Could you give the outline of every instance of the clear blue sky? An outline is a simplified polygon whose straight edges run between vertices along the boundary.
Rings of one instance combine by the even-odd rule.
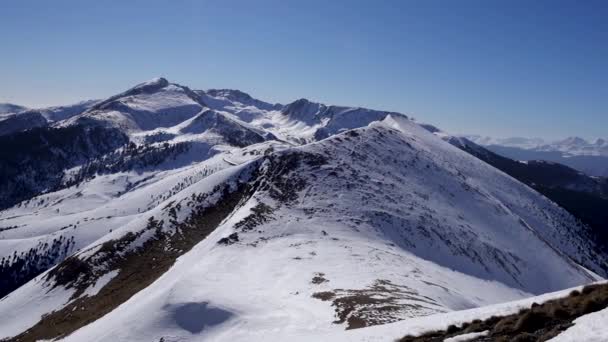
[[[231,1],[227,0],[201,1],[38,1],[21,0],[0,2],[0,102],[11,102],[31,106],[55,105],[112,95],[142,81],[158,76],[195,88],[236,87],[264,100],[285,103],[303,97],[326,103],[369,107],[413,114],[419,121],[430,122],[452,133],[478,133],[495,136],[536,136],[558,138],[573,135],[588,137],[608,136],[608,1],[368,1]]]

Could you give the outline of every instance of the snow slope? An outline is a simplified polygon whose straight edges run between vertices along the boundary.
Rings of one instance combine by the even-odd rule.
[[[0,254],[5,269],[11,270],[20,255],[39,273],[58,263],[0,300],[0,338],[16,336],[30,328],[30,336],[46,336],[51,326],[65,326],[66,317],[81,317],[91,324],[64,328],[76,330],[63,338],[69,341],[281,340],[285,337],[308,339],[318,336],[363,336],[380,328],[365,328],[346,334],[344,330],[434,315],[511,301],[600,280],[606,273],[607,254],[602,254],[572,216],[531,189],[454,146],[401,114],[319,104],[302,99],[287,105],[272,105],[235,90],[193,91],[159,77],[94,105],[82,113],[54,124],[58,127],[99,125],[117,128],[131,141],[115,151],[64,170],[62,184],[0,212]],[[125,295],[135,283],[150,284]]]

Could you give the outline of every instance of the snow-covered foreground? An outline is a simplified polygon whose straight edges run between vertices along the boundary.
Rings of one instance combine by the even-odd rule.
[[[599,342],[608,341],[608,329],[606,326],[606,322],[608,322],[608,308],[601,311],[586,315],[579,318],[574,321],[575,325],[553,339],[550,341],[557,342],[574,342],[578,341]]]
[[[18,255],[37,267],[58,265],[16,289],[0,301],[0,338],[21,335],[22,340],[59,337],[69,341],[161,341],[388,340],[449,322],[514,310],[528,301],[494,305],[596,281],[605,276],[606,255],[599,253],[581,225],[564,210],[519,182],[453,146],[400,114],[323,105],[301,99],[287,106],[267,104],[236,91],[218,90],[199,92],[157,78],[95,105],[90,110],[57,124],[58,128],[74,125],[104,125],[122,130],[134,145],[101,159],[66,169],[64,179],[69,184],[0,211],[0,252],[9,271]],[[133,282],[145,284],[140,290]]]

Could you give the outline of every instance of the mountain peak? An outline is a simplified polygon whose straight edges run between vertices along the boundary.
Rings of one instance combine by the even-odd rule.
[[[127,97],[142,95],[148,95],[157,93],[163,90],[169,90],[184,93],[189,98],[201,106],[205,106],[205,105],[200,96],[187,87],[179,85],[180,84],[171,83],[166,79],[162,77],[158,77],[139,84],[122,93],[118,94],[98,103],[89,110],[92,111],[112,108],[117,100]]]
[[[579,137],[573,136],[571,137],[569,137],[559,142],[560,144],[577,145],[585,145],[589,143],[584,139]]]
[[[139,84],[132,88],[130,89],[133,90],[140,90],[143,92],[153,92],[159,89],[166,87],[170,84],[168,80],[162,77],[157,77],[145,82]]]
[[[602,138],[599,138],[595,140],[594,145],[603,146],[601,145],[606,145],[607,141],[606,140]]]

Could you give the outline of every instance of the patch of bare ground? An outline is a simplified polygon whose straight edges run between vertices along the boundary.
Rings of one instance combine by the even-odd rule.
[[[211,233],[234,209],[243,197],[249,195],[249,187],[245,184],[240,184],[235,191],[230,191],[229,186],[218,187],[213,191],[222,193],[220,201],[210,207],[198,206],[189,218],[177,226],[175,232],[169,233],[162,229],[164,222],[150,218],[145,231],[154,230],[153,237],[149,239],[139,248],[129,248],[143,231],[137,234],[130,233],[120,239],[105,242],[100,249],[91,256],[83,260],[76,256],[66,259],[48,274],[46,280],[57,286],[76,289],[71,302],[60,310],[52,312],[42,317],[38,323],[19,335],[3,341],[34,341],[61,338],[100,318],[152,283],[168,270],[179,256],[184,254]],[[118,274],[110,281],[94,296],[82,295],[87,288],[96,282],[100,276],[112,270],[119,270]],[[202,200],[207,196],[201,196],[197,199]]]
[[[580,291],[572,291],[568,297],[551,300],[541,304],[533,303],[530,308],[522,309],[518,313],[501,317],[493,316],[485,320],[475,320],[471,322],[464,323],[460,326],[450,325],[446,330],[429,332],[420,336],[406,336],[397,341],[402,342],[438,342],[448,338],[470,333],[488,331],[487,335],[469,340],[477,342],[487,342],[491,341],[504,342],[535,342],[547,341],[573,325],[573,321],[579,317],[608,307],[608,284],[588,285]]]
[[[346,330],[389,323],[415,316],[426,315],[443,311],[433,299],[420,295],[416,291],[405,286],[396,285],[387,280],[376,280],[370,287],[362,289],[336,289],[332,291],[316,292],[311,297],[324,301],[331,301],[336,313],[336,320],[332,323],[339,324],[346,323]]]
[[[319,273],[315,273],[314,277],[312,278],[311,283],[317,285],[324,283],[329,282],[329,280],[325,278],[325,274],[320,272]]]

